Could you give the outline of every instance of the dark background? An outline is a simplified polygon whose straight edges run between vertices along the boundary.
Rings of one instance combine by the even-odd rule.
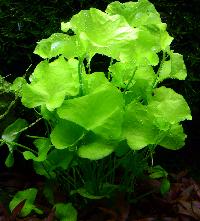
[[[193,117],[192,121],[184,122],[185,131],[188,136],[185,147],[178,151],[169,151],[159,147],[154,160],[159,163],[169,170],[176,171],[184,169],[188,169],[193,176],[200,179],[200,116],[199,112],[200,90],[200,71],[199,73],[200,57],[200,4],[200,0],[151,0],[157,10],[161,15],[162,21],[167,23],[168,27],[168,31],[174,38],[172,45],[172,49],[179,53],[183,54],[189,75],[185,81],[170,80],[165,82],[166,86],[171,87],[184,96],[188,103],[191,109]],[[24,75],[28,67],[32,65],[27,74],[31,73],[36,65],[40,60],[39,56],[32,54],[38,40],[49,37],[53,33],[60,32],[60,22],[69,20],[71,16],[83,9],[87,9],[94,7],[104,10],[111,0],[53,0],[43,1],[37,0],[33,1],[27,0],[0,0],[0,75],[5,76],[7,81],[12,82],[16,77]],[[11,122],[17,117],[21,117],[33,121],[33,113],[18,104],[11,111],[6,119],[0,122],[0,132]],[[8,102],[12,100],[12,96],[0,94],[0,102],[2,99]],[[128,1],[119,1],[123,3]]]

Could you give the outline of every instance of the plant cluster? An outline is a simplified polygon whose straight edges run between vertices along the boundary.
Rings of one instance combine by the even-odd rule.
[[[20,97],[23,105],[36,111],[38,115],[38,120],[43,119],[46,125],[46,134],[40,137],[32,135],[28,137],[34,140],[34,148],[17,143],[18,136],[31,127],[24,119],[18,119],[4,130],[0,142],[8,146],[9,154],[6,160],[6,166],[11,167],[14,162],[13,152],[20,150],[26,160],[32,160],[34,168],[37,174],[45,176],[48,181],[44,192],[50,203],[55,204],[51,185],[54,181],[60,182],[71,200],[78,194],[88,199],[98,199],[111,196],[115,191],[131,191],[136,177],[148,168],[147,161],[153,154],[157,145],[172,150],[177,150],[184,146],[185,136],[181,122],[185,120],[191,120],[190,110],[184,98],[172,89],[161,85],[167,79],[185,80],[187,74],[182,55],[170,49],[170,45],[173,39],[166,30],[166,24],[162,22],[159,14],[151,3],[146,0],[141,0],[137,2],[128,2],[124,3],[116,2],[110,3],[104,12],[95,8],[87,10],[82,10],[71,18],[69,22],[61,24],[62,33],[54,33],[49,38],[38,41],[34,53],[45,59],[39,63],[27,81],[22,77],[17,78],[9,87],[16,97]],[[18,192],[10,203],[10,210],[14,209],[21,201],[26,200],[24,207],[21,212],[22,217],[28,215],[32,210],[41,214],[41,210],[34,206],[34,202],[37,192],[34,187],[26,190]],[[58,217],[62,220],[76,220],[77,213],[72,203],[55,205]],[[160,192],[164,193],[169,187],[167,173],[159,166],[148,169],[152,178],[163,178],[163,185]],[[97,72],[91,69],[97,54],[105,56],[111,61],[106,72]],[[122,174],[119,180],[117,180],[116,173]],[[64,216],[63,211],[68,211]]]

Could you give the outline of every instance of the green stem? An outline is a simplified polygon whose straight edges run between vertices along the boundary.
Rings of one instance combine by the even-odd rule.
[[[28,147],[18,143],[11,141],[7,141],[3,139],[0,139],[0,142],[6,143],[12,145],[18,146],[23,148],[27,150],[33,152],[31,153],[37,154],[37,152]]]
[[[18,131],[13,133],[15,135],[20,133],[28,129],[33,126],[42,119],[44,118],[40,118],[38,119],[34,122],[30,124],[30,125],[26,127],[21,129],[21,130]]]
[[[162,54],[162,59],[160,65],[156,74],[157,78],[156,76],[155,80],[153,84],[153,88],[152,86],[153,90],[157,85],[159,82],[159,77],[161,70],[163,66],[164,61],[165,63],[166,57],[166,52],[164,51],[162,51],[163,55]]]
[[[8,114],[12,107],[15,103],[18,97],[14,97],[16,98],[12,101],[11,102],[8,107],[6,111],[1,115],[0,116],[0,121],[2,119]]]
[[[79,91],[79,95],[82,96],[83,94],[83,84],[82,73],[83,61],[84,59],[83,58],[79,58],[78,68],[79,82],[80,86]]]
[[[132,81],[134,76],[137,69],[137,67],[135,67],[135,68],[130,79],[129,80],[128,84],[126,86],[123,92],[124,95],[125,93],[128,89],[129,86]]]

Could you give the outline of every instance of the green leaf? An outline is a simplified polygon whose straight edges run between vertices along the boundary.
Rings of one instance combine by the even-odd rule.
[[[157,141],[159,137],[159,128],[156,127],[153,123],[152,119],[154,118],[152,114],[147,110],[147,106],[140,104],[142,103],[131,102],[127,107],[127,109],[125,113],[125,117],[123,127],[123,134],[124,136],[127,140],[127,142],[132,149],[137,150],[141,149],[150,144],[154,144],[158,142]]]
[[[167,132],[164,137],[164,138],[159,141],[159,145],[160,145],[168,149],[173,150],[177,150],[181,148],[185,145],[185,140],[187,136],[185,134],[183,130],[183,129],[182,125],[176,124],[174,125],[171,126],[171,127]]]
[[[164,178],[161,183],[160,190],[161,194],[163,195],[167,193],[168,191],[169,193],[170,187],[170,181],[166,178]]]
[[[84,188],[80,188],[76,190],[72,190],[70,193],[70,195],[76,194],[77,193],[83,197],[85,198],[92,199],[101,199],[106,197],[104,196],[99,196],[91,194]]]
[[[151,168],[150,169],[150,173],[149,177],[153,179],[156,179],[163,178],[167,177],[168,173],[164,170],[166,169],[163,169],[160,165],[156,165],[158,166],[155,166]]]
[[[38,190],[34,188],[30,188],[22,191],[18,191],[15,195],[11,201],[9,205],[10,210],[12,211],[18,204],[24,200],[26,200],[24,206],[19,214],[23,217],[24,217],[30,214],[32,212],[30,211],[34,211],[39,214],[40,214],[44,213],[41,210],[34,206],[34,202],[36,197],[37,191]]]
[[[114,58],[119,60],[120,54],[120,49],[124,48],[128,48],[128,44],[133,41],[137,38],[137,29],[130,27],[122,16],[118,15],[111,16],[95,8],[91,8],[90,10],[81,10],[78,14],[74,15],[70,21],[70,28],[74,31],[83,47],[90,57],[97,53],[106,55]]]
[[[77,212],[75,208],[73,207],[71,203],[63,204],[64,203],[59,203],[55,205],[56,210],[55,213],[57,218],[61,221],[77,221]]]
[[[83,75],[84,89],[84,95],[90,94],[90,93],[94,92],[97,88],[106,84],[109,84],[108,79],[106,78],[104,73],[102,72],[95,72],[91,74],[85,74]]]
[[[85,131],[84,128],[81,127],[75,123],[66,120],[62,120],[61,118],[53,130],[50,136],[52,144],[58,149],[64,149],[74,145],[83,137]]]
[[[124,140],[123,140],[117,144],[114,151],[115,151],[115,153],[117,157],[121,157],[125,155],[130,149],[130,148],[126,141]]]
[[[154,95],[149,102],[148,107],[148,111],[152,113],[157,120],[157,121],[166,122],[173,124],[177,123],[186,119],[191,120],[192,118],[189,107],[183,96],[176,93],[173,89],[162,86],[163,87],[158,88],[154,90]]]
[[[23,155],[26,160],[30,160],[31,159],[38,162],[42,162],[42,161],[46,160],[48,152],[49,151],[51,147],[51,143],[49,139],[45,138],[39,138],[41,139],[37,139],[34,141],[34,145],[37,147],[38,151],[38,156],[35,156],[32,152],[28,151],[23,152]]]
[[[58,110],[58,115],[62,118],[73,122],[83,127],[87,130],[90,130],[106,139],[120,139],[121,135],[121,126],[123,119],[123,98],[121,92],[116,88],[110,85],[103,85],[99,87],[92,93],[82,97],[80,97],[65,101],[62,106]]]
[[[14,160],[13,153],[9,153],[6,159],[5,164],[8,168],[12,167],[14,163]]]
[[[60,106],[63,102],[66,96],[74,96],[78,94],[79,90],[78,64],[78,60],[72,59],[66,61],[64,57],[61,56],[56,60],[50,63],[43,61],[39,63],[35,70],[30,79],[31,83],[23,86],[22,93],[22,103],[27,107],[31,108],[36,107],[42,105],[46,105],[47,109],[51,111]]]
[[[14,91],[16,93],[20,96],[21,96],[22,90],[23,85],[26,84],[26,81],[24,77],[20,77],[16,78],[11,86],[10,85],[10,90]]]
[[[56,177],[55,176],[54,170],[58,168],[62,168],[64,170],[68,169],[72,161],[73,161],[74,153],[73,151],[69,151],[68,149],[59,150],[57,149],[53,149],[47,156],[47,160],[41,163],[42,162],[33,162],[34,168],[37,174],[42,175],[43,175],[48,178]]]
[[[53,205],[55,204],[54,197],[54,193],[53,189],[54,185],[52,181],[51,183],[51,180],[47,180],[45,183],[44,187],[43,188],[43,193],[45,197],[48,201],[49,203]]]
[[[61,29],[63,32],[67,32],[71,27],[70,22],[61,22]]]
[[[154,6],[149,1],[145,0],[141,0],[137,2],[131,2],[121,3],[117,1],[112,3],[107,6],[106,12],[112,15],[120,15],[124,17],[131,27],[138,28],[138,37],[134,43],[130,47],[129,45],[129,50],[126,51],[125,57],[133,59],[136,63],[140,64],[144,64],[146,63],[152,65],[157,65],[159,60],[156,53],[167,48],[170,44],[173,38],[169,36],[166,30],[166,24],[161,22],[160,16],[158,12],[156,11]]]
[[[86,158],[87,158],[91,160],[98,160],[103,158],[111,154],[114,150],[114,146],[111,144],[104,142],[106,141],[98,140],[98,139],[88,144],[83,145],[79,147],[78,152],[79,157]]]
[[[131,94],[131,100],[135,100],[139,101],[144,100],[146,104],[148,100],[152,93],[153,84],[155,80],[156,76],[152,67],[153,66],[140,66],[142,67],[138,67],[136,71],[133,79],[135,83],[132,86],[126,93],[126,95],[129,94]]]
[[[128,83],[129,83],[129,87],[126,89],[129,89],[133,84],[134,86],[135,81],[133,77],[134,74],[135,76],[135,72],[136,68],[134,64],[130,62],[131,63],[125,62],[127,63],[120,62],[116,62],[116,63],[112,65],[109,68],[110,73],[111,71],[112,79],[112,83],[116,86],[122,88],[126,88]],[[130,83],[128,82],[131,81]]]
[[[43,58],[49,58],[55,57],[59,55],[63,55],[68,59],[80,56],[81,52],[82,49],[81,49],[80,45],[77,44],[77,41],[76,36],[70,36],[66,34],[60,33],[55,33],[50,36],[50,37],[46,39],[42,39],[42,40],[38,42],[34,52],[36,54]]]
[[[12,153],[14,148],[14,145],[8,143],[11,142],[16,141],[17,141],[18,138],[21,132],[19,132],[27,126],[27,124],[26,120],[19,118],[15,121],[15,122],[11,124],[3,131],[2,135],[2,139],[5,140],[5,144],[7,140],[8,144],[7,142],[7,144],[10,152]]]
[[[166,61],[162,64],[161,71],[160,69],[158,81],[160,82],[164,80],[165,79],[170,78],[174,79],[185,80],[185,79],[187,75],[187,71],[184,63],[183,56],[180,54],[171,52],[170,55],[170,60]]]
[[[56,125],[59,117],[58,116],[56,110],[53,111],[49,111],[46,107],[45,105],[42,105],[40,109],[40,113],[44,119],[48,121],[49,124],[50,122],[51,126],[52,126]]]
[[[129,2],[121,3],[117,1],[113,2],[107,6],[106,12],[109,14],[113,15],[118,14],[122,15],[132,27],[138,27],[143,25],[156,24],[160,24],[161,22],[160,16],[153,5],[149,1],[145,0],[140,0],[137,2]]]

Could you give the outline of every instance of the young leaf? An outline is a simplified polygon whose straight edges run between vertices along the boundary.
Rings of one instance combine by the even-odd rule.
[[[42,211],[34,206],[34,203],[37,192],[37,189],[33,188],[30,188],[22,191],[18,191],[15,195],[11,201],[9,205],[10,210],[13,211],[13,210],[18,204],[24,200],[25,200],[25,204],[20,213],[21,216],[24,217],[31,213],[32,210],[39,214],[42,214]]]
[[[187,73],[182,54],[176,53],[171,52],[170,55],[170,60],[166,61],[162,64],[161,70],[159,72],[159,77],[158,81],[160,82],[164,80],[165,79],[170,78],[174,79],[185,80]]]
[[[143,64],[146,62],[151,65],[157,65],[159,60],[156,54],[158,51],[163,50],[169,46],[173,38],[169,36],[166,30],[166,24],[162,23],[159,14],[156,10],[154,6],[149,1],[145,0],[140,0],[137,2],[131,2],[121,3],[117,1],[112,3],[107,6],[106,12],[111,15],[120,15],[124,17],[131,27],[138,28],[138,37],[134,43],[135,44],[128,48],[132,48],[132,52],[128,50],[126,53],[127,57],[133,58],[138,64]]]
[[[7,157],[5,163],[5,165],[9,168],[13,166],[14,162],[14,160],[13,153],[10,152]]]
[[[138,67],[133,78],[134,82],[134,83],[128,92],[131,93],[131,99],[134,100],[140,101],[143,100],[147,103],[150,96],[151,96],[153,84],[155,80],[156,76],[152,67],[153,66],[140,66],[142,67]]]
[[[9,149],[9,150],[12,154],[14,147],[14,145],[13,144],[9,144],[9,142],[17,141],[18,138],[21,132],[20,131],[27,126],[27,124],[26,120],[19,118],[15,121],[15,122],[11,124],[3,131],[2,135],[2,139],[5,140],[5,144],[7,140],[7,143],[8,141],[7,145]]]
[[[184,133],[182,125],[176,124],[174,125],[172,125],[170,129],[167,132],[163,138],[159,141],[159,145],[171,150],[177,150],[181,148],[185,145],[186,134]]]
[[[166,178],[164,178],[161,183],[160,190],[161,194],[163,195],[167,193],[170,189],[170,181]]]
[[[173,89],[162,86],[163,87],[158,88],[154,90],[154,95],[149,102],[148,107],[148,111],[152,113],[154,113],[153,114],[157,120],[167,122],[171,124],[177,123],[186,119],[190,120],[192,119],[189,107],[182,95],[177,94]]]
[[[58,110],[58,115],[62,118],[73,122],[83,127],[87,130],[90,130],[106,139],[120,139],[121,133],[121,126],[123,118],[123,103],[124,103],[122,95],[118,89],[114,87],[110,85],[103,85],[99,87],[94,91],[90,94],[80,97],[65,101],[62,106]]]
[[[151,168],[150,168],[149,172],[150,170],[150,174],[149,177],[153,179],[166,178],[168,174],[160,165],[156,165],[158,166],[155,166]]]
[[[2,139],[4,139],[6,141],[11,141],[9,142],[16,141],[20,134],[20,131],[27,126],[27,124],[26,120],[19,118],[15,121],[15,122],[10,125],[3,131],[2,135]]]
[[[83,10],[78,13],[71,18],[70,23],[71,28],[75,33],[79,39],[80,43],[85,48],[85,52],[89,54],[91,58],[97,53],[106,55],[114,58],[119,60],[120,54],[120,49],[127,48],[128,50],[128,43],[134,41],[137,37],[137,29],[130,27],[123,17],[118,15],[111,16],[95,8],[91,8],[90,10]]]
[[[60,119],[56,126],[53,130],[50,136],[52,144],[58,149],[64,149],[74,145],[84,134],[85,130],[81,127],[75,123],[65,120]]]
[[[34,141],[34,145],[37,147],[38,151],[38,156],[35,156],[32,152],[28,151],[23,152],[23,155],[26,160],[30,160],[31,159],[38,162],[42,162],[42,161],[46,160],[48,152],[49,151],[51,147],[51,143],[49,139],[45,138],[39,138],[41,139],[37,139]]]
[[[61,221],[77,221],[77,212],[75,208],[73,207],[71,203],[64,204],[62,203],[57,203],[55,206],[56,210],[55,213],[57,218]]]
[[[71,59],[69,58],[79,57],[81,53],[81,49],[80,45],[77,44],[77,41],[76,36],[68,36],[67,34],[59,33],[55,33],[50,36],[50,37],[46,39],[42,39],[42,40],[38,42],[34,52],[36,54],[43,58],[49,58],[55,57],[59,55],[64,55],[66,58]]]
[[[112,79],[112,83],[116,86],[122,88],[126,88],[128,83],[129,83],[129,87],[126,89],[129,89],[135,82],[134,78],[133,78],[135,75],[136,68],[133,63],[129,62],[124,63],[122,62],[116,62],[116,63],[112,65],[109,68],[110,73],[111,71]],[[130,80],[130,84],[129,82]]]
[[[42,105],[46,105],[47,109],[51,111],[58,107],[62,104],[64,100],[66,95],[74,96],[78,94],[79,90],[78,66],[78,61],[74,59],[69,59],[71,60],[66,61],[64,57],[61,56],[56,60],[50,63],[43,61],[39,63],[30,79],[31,83],[23,86],[22,93],[22,103],[26,106],[30,108],[36,107]]]
[[[23,85],[26,84],[26,81],[24,77],[19,77],[15,79],[13,83],[10,87],[10,90],[15,92],[16,93],[20,96],[21,96],[22,90]]]
[[[137,27],[145,25],[154,24],[160,24],[161,22],[160,16],[158,12],[156,10],[153,4],[146,0],[140,0],[137,2],[129,2],[121,3],[117,1],[110,3],[107,7],[106,12],[111,15],[113,15],[118,14],[123,16],[132,27]]]

